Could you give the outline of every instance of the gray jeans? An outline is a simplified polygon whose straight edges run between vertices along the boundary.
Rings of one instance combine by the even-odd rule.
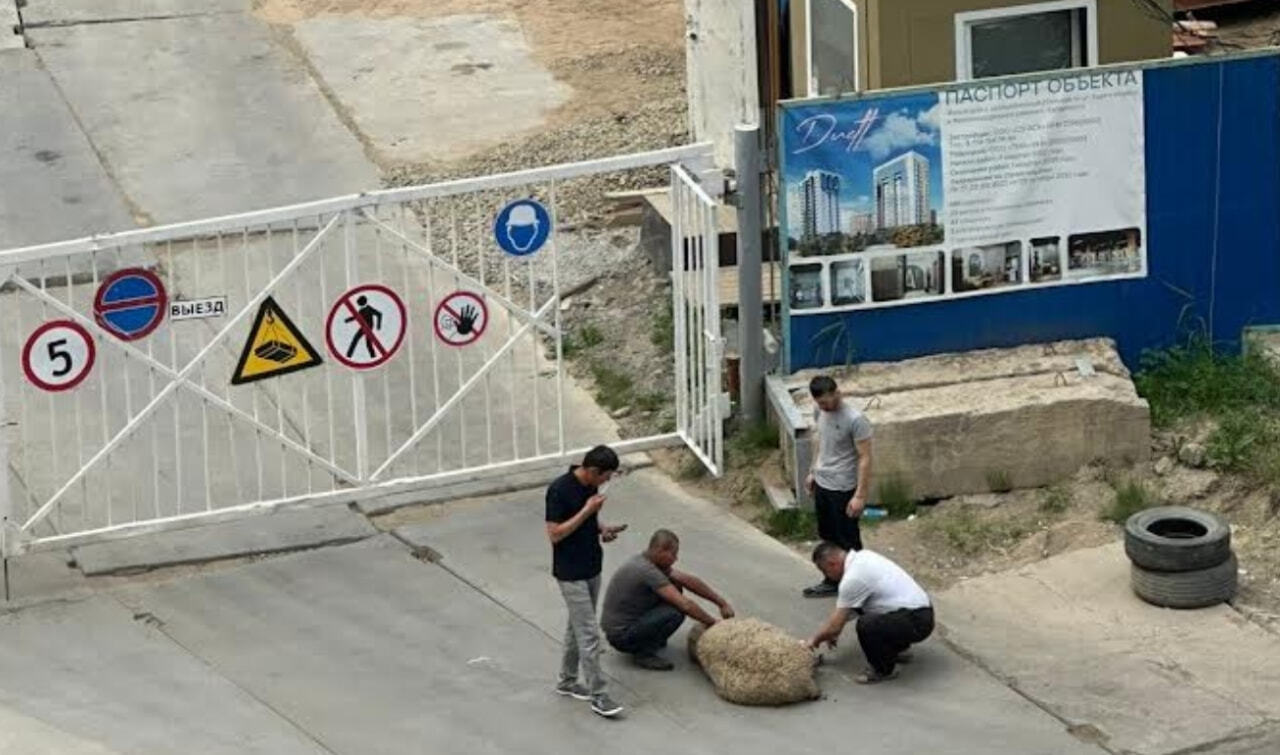
[[[600,669],[600,633],[597,625],[596,610],[601,578],[597,576],[589,580],[558,582],[568,610],[568,621],[563,646],[563,656],[560,677],[561,681],[577,680],[580,667],[583,682],[594,698],[606,692],[604,677]]]

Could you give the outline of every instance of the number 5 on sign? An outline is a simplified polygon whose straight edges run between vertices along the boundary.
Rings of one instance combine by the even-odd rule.
[[[96,357],[95,345],[92,336],[82,327],[71,320],[59,320],[43,324],[27,339],[22,352],[22,366],[27,379],[34,385],[42,390],[55,392],[70,390],[82,382],[90,373]]]

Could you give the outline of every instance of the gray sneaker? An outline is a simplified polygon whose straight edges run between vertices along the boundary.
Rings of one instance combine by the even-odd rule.
[[[624,707],[614,702],[606,693],[593,698],[591,706],[592,711],[601,716],[607,718],[612,718],[623,712]]]
[[[563,696],[568,696],[578,700],[586,701],[591,699],[590,691],[584,686],[575,680],[563,680],[556,685],[555,690],[556,693]]]

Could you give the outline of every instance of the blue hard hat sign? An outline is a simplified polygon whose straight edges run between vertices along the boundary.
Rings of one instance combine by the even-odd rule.
[[[495,239],[504,252],[517,257],[528,256],[538,251],[547,241],[552,230],[552,221],[546,208],[540,203],[531,199],[523,199],[508,203],[499,213],[495,221],[494,228]]]

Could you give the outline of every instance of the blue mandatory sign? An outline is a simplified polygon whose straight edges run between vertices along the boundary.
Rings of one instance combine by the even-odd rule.
[[[122,340],[131,341],[139,339],[151,333],[162,321],[167,307],[167,294],[159,278],[150,271],[140,268],[131,268],[114,273],[102,283],[95,296],[94,313],[98,324]]]
[[[507,204],[497,216],[494,226],[494,232],[498,245],[508,254],[519,257],[531,255],[539,250],[547,241],[552,229],[550,215],[543,205],[531,199],[521,199]]]

